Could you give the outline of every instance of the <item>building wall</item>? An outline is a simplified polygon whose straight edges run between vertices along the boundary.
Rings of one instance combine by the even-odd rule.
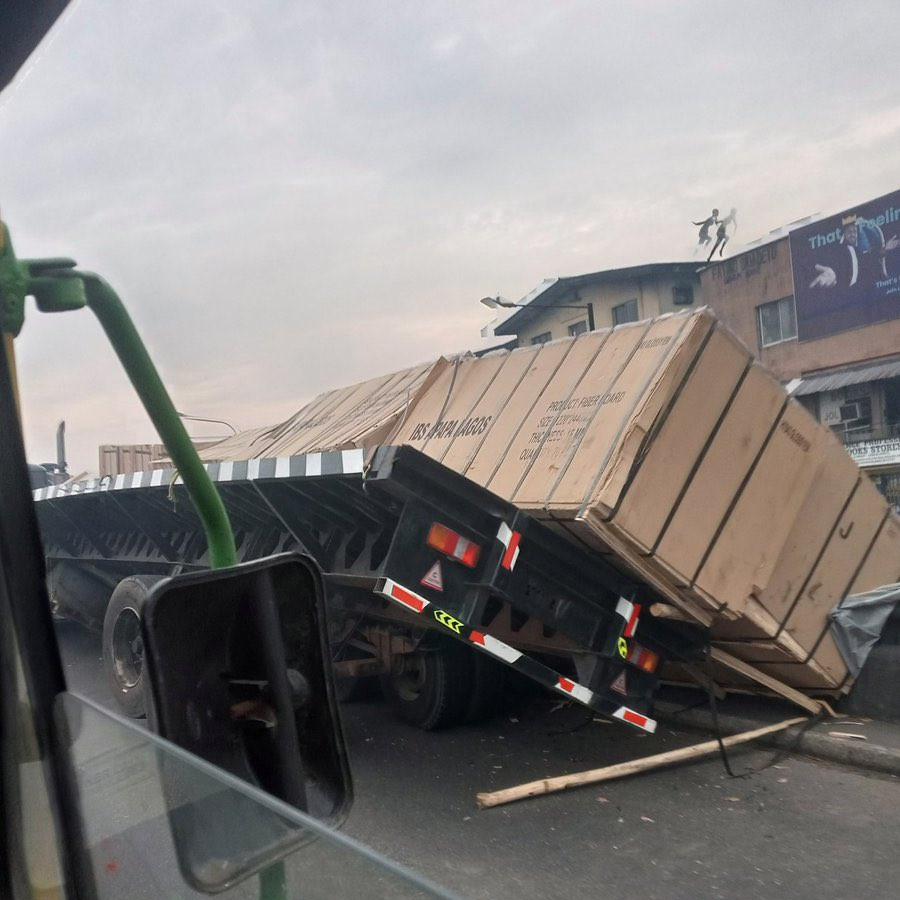
[[[569,336],[569,326],[587,321],[587,311],[572,309],[549,309],[518,333],[518,342],[520,347],[530,345],[535,337],[549,332],[551,341]],[[579,302],[575,297],[570,300],[573,304]]]
[[[738,335],[755,355],[783,381],[819,370],[849,365],[896,354],[900,349],[900,318],[811,341],[790,340],[763,348],[760,341],[757,306],[793,295],[793,285],[788,238],[782,238],[769,244],[716,263],[703,270],[700,277],[702,302],[711,307],[723,323]]]
[[[646,279],[634,279],[591,285],[582,288],[559,303],[582,304],[593,304],[596,329],[610,328],[613,324],[613,308],[632,300],[637,300],[638,319],[652,318],[662,314],[690,307],[676,305],[674,301],[674,286],[679,285],[691,285],[694,293],[694,306],[699,306],[700,281],[683,276]],[[569,326],[587,321],[587,311],[563,308],[559,309],[549,309],[518,333],[519,346],[529,345],[536,336],[550,331],[552,341],[569,336]]]

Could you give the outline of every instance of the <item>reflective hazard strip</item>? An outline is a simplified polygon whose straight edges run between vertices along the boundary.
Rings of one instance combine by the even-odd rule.
[[[641,604],[634,604],[632,613],[624,630],[624,635],[626,638],[634,636],[638,623],[641,609]]]
[[[364,466],[364,452],[362,448],[356,448],[354,449],[340,451],[342,456],[342,468],[344,474],[362,473]]]
[[[212,481],[223,483],[229,483],[276,478],[293,479],[326,475],[341,475],[362,474],[364,466],[364,450],[358,448],[349,450],[316,452],[285,457],[243,460],[228,460],[203,464]],[[35,489],[32,494],[35,500],[53,499],[70,495],[103,491],[140,489],[167,485],[178,476],[174,468],[165,468],[126,473],[70,484]]]
[[[645,716],[625,707],[621,707],[611,715],[616,718],[638,727],[650,733],[655,733],[657,725],[655,720]]]
[[[624,598],[620,598],[616,607],[616,613],[626,620],[626,624],[623,633],[625,637],[632,637],[636,630],[642,605],[632,603]]]
[[[656,732],[657,722],[623,706],[611,711],[616,702],[567,678],[535,659],[490,635],[472,628],[418,594],[385,577],[378,584],[374,592],[418,613],[422,613],[426,607],[432,606],[434,618],[460,638],[477,646],[547,687],[552,687],[575,700],[605,715],[613,717],[649,732]]]
[[[523,654],[517,650],[501,641],[489,635],[473,630],[472,630],[469,636],[470,641],[482,647],[488,652],[496,656],[509,664],[513,664],[521,658]]]
[[[560,677],[556,686],[557,689],[573,697],[586,705],[590,704],[594,696],[593,692],[583,686],[576,683],[564,677]]]
[[[322,453],[311,453],[306,456],[306,476],[319,476],[322,472]]]
[[[511,571],[513,570],[517,561],[519,554],[519,543],[521,536],[518,532],[514,532],[513,536],[501,562],[503,567]]]
[[[375,592],[395,601],[420,614],[430,603],[427,599],[405,588],[389,579],[385,579],[383,587]]]
[[[521,533],[512,531],[507,524],[502,522],[498,531],[497,538],[504,546],[506,550],[500,564],[508,570],[512,571],[515,565],[519,555],[519,543],[521,539]]]
[[[620,596],[616,606],[616,613],[628,622],[632,614],[634,606],[631,602]]]

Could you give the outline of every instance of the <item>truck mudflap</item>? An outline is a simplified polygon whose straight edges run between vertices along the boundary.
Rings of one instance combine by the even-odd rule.
[[[629,696],[630,685],[634,685],[635,698],[644,706],[650,703],[647,681],[638,670],[629,673],[626,666],[619,666],[606,687],[594,691],[565,676],[539,660],[513,647],[484,630],[476,629],[442,609],[418,593],[388,578],[381,578],[377,584],[374,592],[416,613],[431,617],[456,637],[499,660],[539,683],[602,714],[622,721],[652,734],[658,725],[655,719],[623,704],[622,700]],[[632,623],[635,605],[625,600],[628,618],[623,621],[622,632]]]

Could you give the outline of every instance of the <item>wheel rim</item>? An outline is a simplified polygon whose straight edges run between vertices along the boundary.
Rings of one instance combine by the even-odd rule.
[[[112,637],[113,658],[116,677],[123,690],[132,688],[140,681],[143,665],[143,645],[140,627],[140,618],[135,610],[126,607],[116,619]]]
[[[420,654],[409,654],[401,657],[400,669],[391,674],[391,683],[398,696],[405,701],[414,702],[420,697],[424,689],[426,681],[426,669],[424,656]]]

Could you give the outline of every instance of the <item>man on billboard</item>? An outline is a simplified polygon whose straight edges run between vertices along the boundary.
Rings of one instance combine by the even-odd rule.
[[[900,254],[893,252],[900,248],[900,189],[840,213],[791,230],[789,236],[798,339],[802,341],[817,339],[845,331],[900,318]]]
[[[842,233],[841,240],[821,262],[815,264],[816,275],[809,284],[809,288],[853,288],[857,287],[868,288],[887,278],[886,254],[900,245],[897,235],[885,240],[881,226],[854,214],[841,218]]]

